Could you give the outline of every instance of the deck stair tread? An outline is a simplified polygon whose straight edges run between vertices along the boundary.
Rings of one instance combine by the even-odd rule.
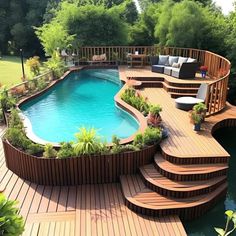
[[[155,164],[161,169],[171,173],[183,175],[187,175],[202,174],[210,173],[220,171],[229,169],[228,168],[228,164],[226,163],[221,163],[203,164],[183,165],[178,165],[170,162],[164,159],[162,155],[159,153],[158,152],[155,156]]]
[[[215,190],[210,193],[183,199],[168,197],[164,196],[153,191],[145,186],[140,176],[138,175],[126,175],[120,177],[123,193],[127,201],[136,206],[148,209],[156,210],[173,209],[196,207],[200,205],[204,204],[212,200],[223,192],[227,189],[227,183],[225,183],[220,186]]]
[[[186,192],[191,191],[198,190],[210,187],[222,182],[222,181],[226,180],[226,176],[222,176],[210,179],[211,180],[191,181],[180,181],[172,180],[164,176],[156,170],[155,166],[152,164],[151,164],[140,167],[140,171],[145,180],[151,184],[158,187],[173,191],[177,191]]]

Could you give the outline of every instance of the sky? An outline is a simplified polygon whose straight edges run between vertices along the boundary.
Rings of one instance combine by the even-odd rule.
[[[213,0],[215,1],[217,5],[221,7],[223,11],[223,13],[227,15],[229,12],[233,10],[233,4],[234,0]]]

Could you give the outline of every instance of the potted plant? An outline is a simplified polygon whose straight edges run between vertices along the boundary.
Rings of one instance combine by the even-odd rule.
[[[153,125],[151,126],[157,127],[160,123],[162,121],[161,118],[160,113],[162,110],[161,106],[159,105],[154,105],[150,107],[148,117],[148,124]]]
[[[191,123],[195,124],[194,125],[194,131],[200,131],[201,129],[202,115],[193,110],[190,112],[190,117]]]
[[[207,74],[208,68],[208,67],[203,65],[203,66],[200,67],[201,74],[203,78],[205,78]]]
[[[206,116],[207,108],[207,106],[203,103],[199,103],[195,105],[194,105],[193,109],[194,111],[202,116],[202,121],[204,121]]]

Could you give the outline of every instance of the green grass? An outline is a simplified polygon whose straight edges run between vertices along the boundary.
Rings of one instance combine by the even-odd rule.
[[[22,76],[21,60],[20,57],[10,56],[2,56],[2,58],[0,60],[0,81],[1,85],[5,85],[8,87],[9,87],[15,84],[22,82],[21,78]],[[29,74],[29,71],[26,65],[25,67],[25,71],[26,75]]]

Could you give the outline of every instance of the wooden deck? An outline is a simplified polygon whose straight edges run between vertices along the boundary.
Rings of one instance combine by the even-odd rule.
[[[147,97],[149,101],[153,104],[160,104],[163,108],[161,115],[164,123],[169,130],[170,134],[168,138],[161,145],[162,151],[167,155],[181,158],[185,158],[214,157],[229,157],[229,155],[219,143],[213,138],[211,134],[207,128],[208,124],[208,118],[203,125],[203,130],[199,132],[193,132],[193,126],[190,122],[189,113],[175,108],[175,102],[165,90],[161,88],[145,88],[142,92],[143,95]]]
[[[173,98],[180,96],[192,96],[196,95],[198,87],[202,82],[212,84],[212,80],[204,80],[198,77],[190,80],[181,80],[161,74],[151,72],[149,68],[137,69],[121,67],[119,70],[122,80],[134,79],[142,82],[144,86],[136,86],[144,97],[147,97],[151,104],[160,104],[163,109],[161,115],[164,125],[169,129],[169,137],[160,144],[161,152],[156,154],[153,163],[140,168],[140,172],[135,175],[131,175],[121,176],[121,184],[127,205],[136,212],[140,212],[152,216],[159,216],[173,214],[177,214],[183,219],[192,219],[198,217],[209,209],[222,197],[226,194],[227,188],[226,174],[227,174],[229,154],[224,149],[214,138],[211,133],[212,128],[215,124],[223,119],[236,117],[235,109],[231,107],[219,115],[207,118],[203,125],[202,131],[198,132],[193,131],[193,126],[190,122],[189,113],[175,108],[175,102]]]
[[[119,235],[139,235],[182,236],[186,235],[185,231],[181,222],[177,216],[157,217],[144,216],[131,211],[125,204],[119,183],[91,185],[83,185],[71,187],[47,186],[37,185],[21,179],[6,168],[2,144],[0,144],[0,189],[9,199],[13,199],[19,201],[20,212],[26,220],[25,231],[23,235],[32,236],[44,235],[56,236],[61,235],[82,236],[89,235],[87,236],[102,235],[106,236]],[[0,132],[1,136],[5,130],[2,126]]]

